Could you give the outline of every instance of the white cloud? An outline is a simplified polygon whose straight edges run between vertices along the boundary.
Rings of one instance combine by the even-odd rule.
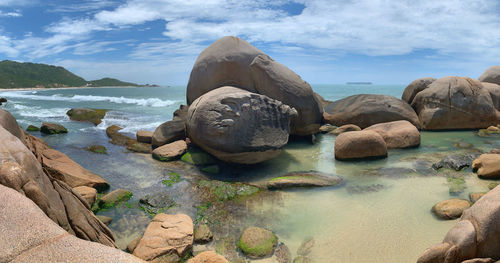
[[[9,57],[15,57],[19,55],[19,54],[18,50],[12,47],[12,43],[11,39],[5,36],[0,35],[0,53],[4,53],[5,54]]]
[[[4,12],[0,10],[0,17],[21,17],[22,15],[21,13],[16,11],[8,12]]]

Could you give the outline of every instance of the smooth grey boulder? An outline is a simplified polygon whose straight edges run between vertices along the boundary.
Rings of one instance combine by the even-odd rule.
[[[415,80],[408,85],[405,89],[402,96],[402,100],[410,104],[413,100],[416,94],[425,89],[433,82],[437,79],[430,77],[426,77],[428,78],[422,78]]]
[[[347,124],[354,124],[363,129],[370,126],[378,123],[382,123],[400,120],[407,120],[418,128],[420,127],[417,115],[410,105],[405,102],[404,101],[394,97],[385,95],[363,94],[359,94],[335,101],[327,105],[325,108],[324,116],[325,122],[333,125],[340,126]]]
[[[292,107],[297,110],[298,116],[291,121],[291,134],[303,136],[317,133],[321,124],[323,111],[321,103],[315,95],[312,89],[308,83],[301,79],[301,77],[287,67],[279,63],[264,55],[259,55],[253,61],[250,66],[250,70],[252,75],[257,93],[261,94],[280,101]]]
[[[500,85],[500,66],[492,66],[486,70],[478,79],[479,81],[484,82],[492,83]]]
[[[203,51],[198,57],[194,64],[187,87],[187,102],[189,106],[195,99],[214,89],[224,86],[235,86],[252,92],[256,92],[254,81],[250,72],[250,65],[256,56],[261,55],[266,56],[263,52],[253,46],[244,40],[233,36],[227,36],[217,40]]]
[[[500,112],[495,108],[489,92],[479,81],[466,77],[456,77],[452,76],[439,79],[430,84],[428,88],[418,93],[413,100],[411,105],[415,110],[419,116],[421,127],[428,130],[463,129],[471,129],[486,128],[489,126],[498,124],[500,120]]]
[[[275,157],[280,153],[281,149],[288,141],[291,118],[298,114],[295,110],[277,100],[238,88],[226,86],[209,92],[200,97],[193,102],[188,110],[187,125],[187,131],[192,141],[206,151],[221,160],[234,163],[249,164],[258,163]]]
[[[186,134],[185,121],[183,120],[172,120],[164,123],[157,127],[153,133],[152,140],[151,144],[153,149],[175,141],[182,140],[186,138]]]
[[[488,91],[491,97],[493,104],[496,109],[500,111],[500,85],[491,83],[483,82],[482,83],[483,87]]]
[[[462,262],[466,260],[478,258],[491,258],[496,260],[500,260],[500,187],[496,187],[482,197],[468,209],[464,211],[460,219],[457,223],[447,234],[441,244],[434,245],[426,250],[418,259],[417,263],[442,263],[440,262],[454,263]]]

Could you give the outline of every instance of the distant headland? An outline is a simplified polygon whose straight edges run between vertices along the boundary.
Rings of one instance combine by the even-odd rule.
[[[44,64],[32,63],[27,62],[23,63],[8,60],[0,61],[0,89],[34,88],[53,88],[76,87],[93,87],[116,86],[133,86],[137,87],[141,86],[150,87],[156,87],[159,85],[151,84],[142,85],[134,83],[121,81],[113,78],[104,78],[96,80],[92,80],[88,81],[81,77],[69,71],[63,67]]]
[[[370,82],[346,82],[347,85],[371,85],[374,83]]]

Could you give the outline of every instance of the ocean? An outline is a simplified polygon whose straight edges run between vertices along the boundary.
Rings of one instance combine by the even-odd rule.
[[[31,134],[41,137],[52,147],[66,154],[86,168],[100,175],[110,182],[111,189],[124,188],[133,191],[132,203],[149,194],[163,192],[169,194],[178,204],[167,213],[185,213],[195,218],[200,210],[194,198],[193,185],[199,178],[258,183],[288,172],[313,170],[342,176],[346,183],[343,187],[315,189],[299,189],[272,192],[258,200],[240,204],[226,222],[219,222],[213,247],[220,250],[220,245],[238,237],[244,227],[254,225],[265,227],[276,233],[280,241],[288,246],[293,257],[303,241],[313,238],[315,244],[309,257],[315,262],[414,262],[426,248],[440,241],[456,221],[443,221],[434,217],[430,210],[435,203],[453,197],[468,199],[468,193],[486,191],[491,181],[478,179],[470,169],[459,173],[450,171],[435,173],[430,166],[445,156],[474,151],[486,151],[500,147],[499,140],[479,137],[472,131],[440,132],[422,132],[422,145],[417,148],[389,151],[389,157],[382,160],[343,162],[334,159],[333,148],[335,137],[330,135],[319,135],[317,144],[299,141],[290,143],[278,158],[252,167],[223,167],[220,176],[201,175],[195,168],[182,162],[164,163],[153,160],[150,155],[127,152],[123,147],[110,144],[104,130],[114,123],[124,128],[122,132],[133,137],[138,129],[153,131],[160,124],[171,119],[174,111],[185,101],[185,86],[136,88],[129,87],[61,89],[0,92],[0,97],[6,97],[9,101],[1,107],[11,112],[24,129],[29,125],[40,126],[42,122],[56,122],[68,128],[68,134],[46,136],[36,132]],[[129,242],[142,234],[151,217],[138,208],[118,207],[99,213],[115,218],[109,226],[114,232],[118,246],[124,249]],[[335,100],[356,94],[382,94],[400,97],[404,89],[403,85],[312,85],[313,89],[328,100]],[[84,108],[110,109],[100,125],[70,121],[66,113],[70,108]],[[449,176],[458,176],[464,179],[464,191],[451,196]],[[161,183],[173,171],[180,174],[182,181],[169,188]],[[109,151],[107,155],[94,154],[84,149],[91,144],[105,145]],[[473,145],[466,150],[456,146],[460,141]],[[254,262],[273,262],[273,257]]]

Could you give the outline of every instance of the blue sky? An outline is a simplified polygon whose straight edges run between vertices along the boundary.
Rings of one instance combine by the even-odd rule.
[[[295,71],[311,84],[342,83],[349,81],[371,81],[377,84],[406,84],[417,78],[430,76],[438,78],[449,75],[477,77],[490,65],[500,65],[500,0],[339,0],[275,1],[251,0],[83,0],[75,1],[27,0],[0,0],[0,60],[7,59],[60,65],[87,79],[95,79],[108,76],[139,83],[155,83],[167,85],[182,85],[187,83],[191,68],[198,54],[214,40],[227,35],[234,35],[243,38]]]

